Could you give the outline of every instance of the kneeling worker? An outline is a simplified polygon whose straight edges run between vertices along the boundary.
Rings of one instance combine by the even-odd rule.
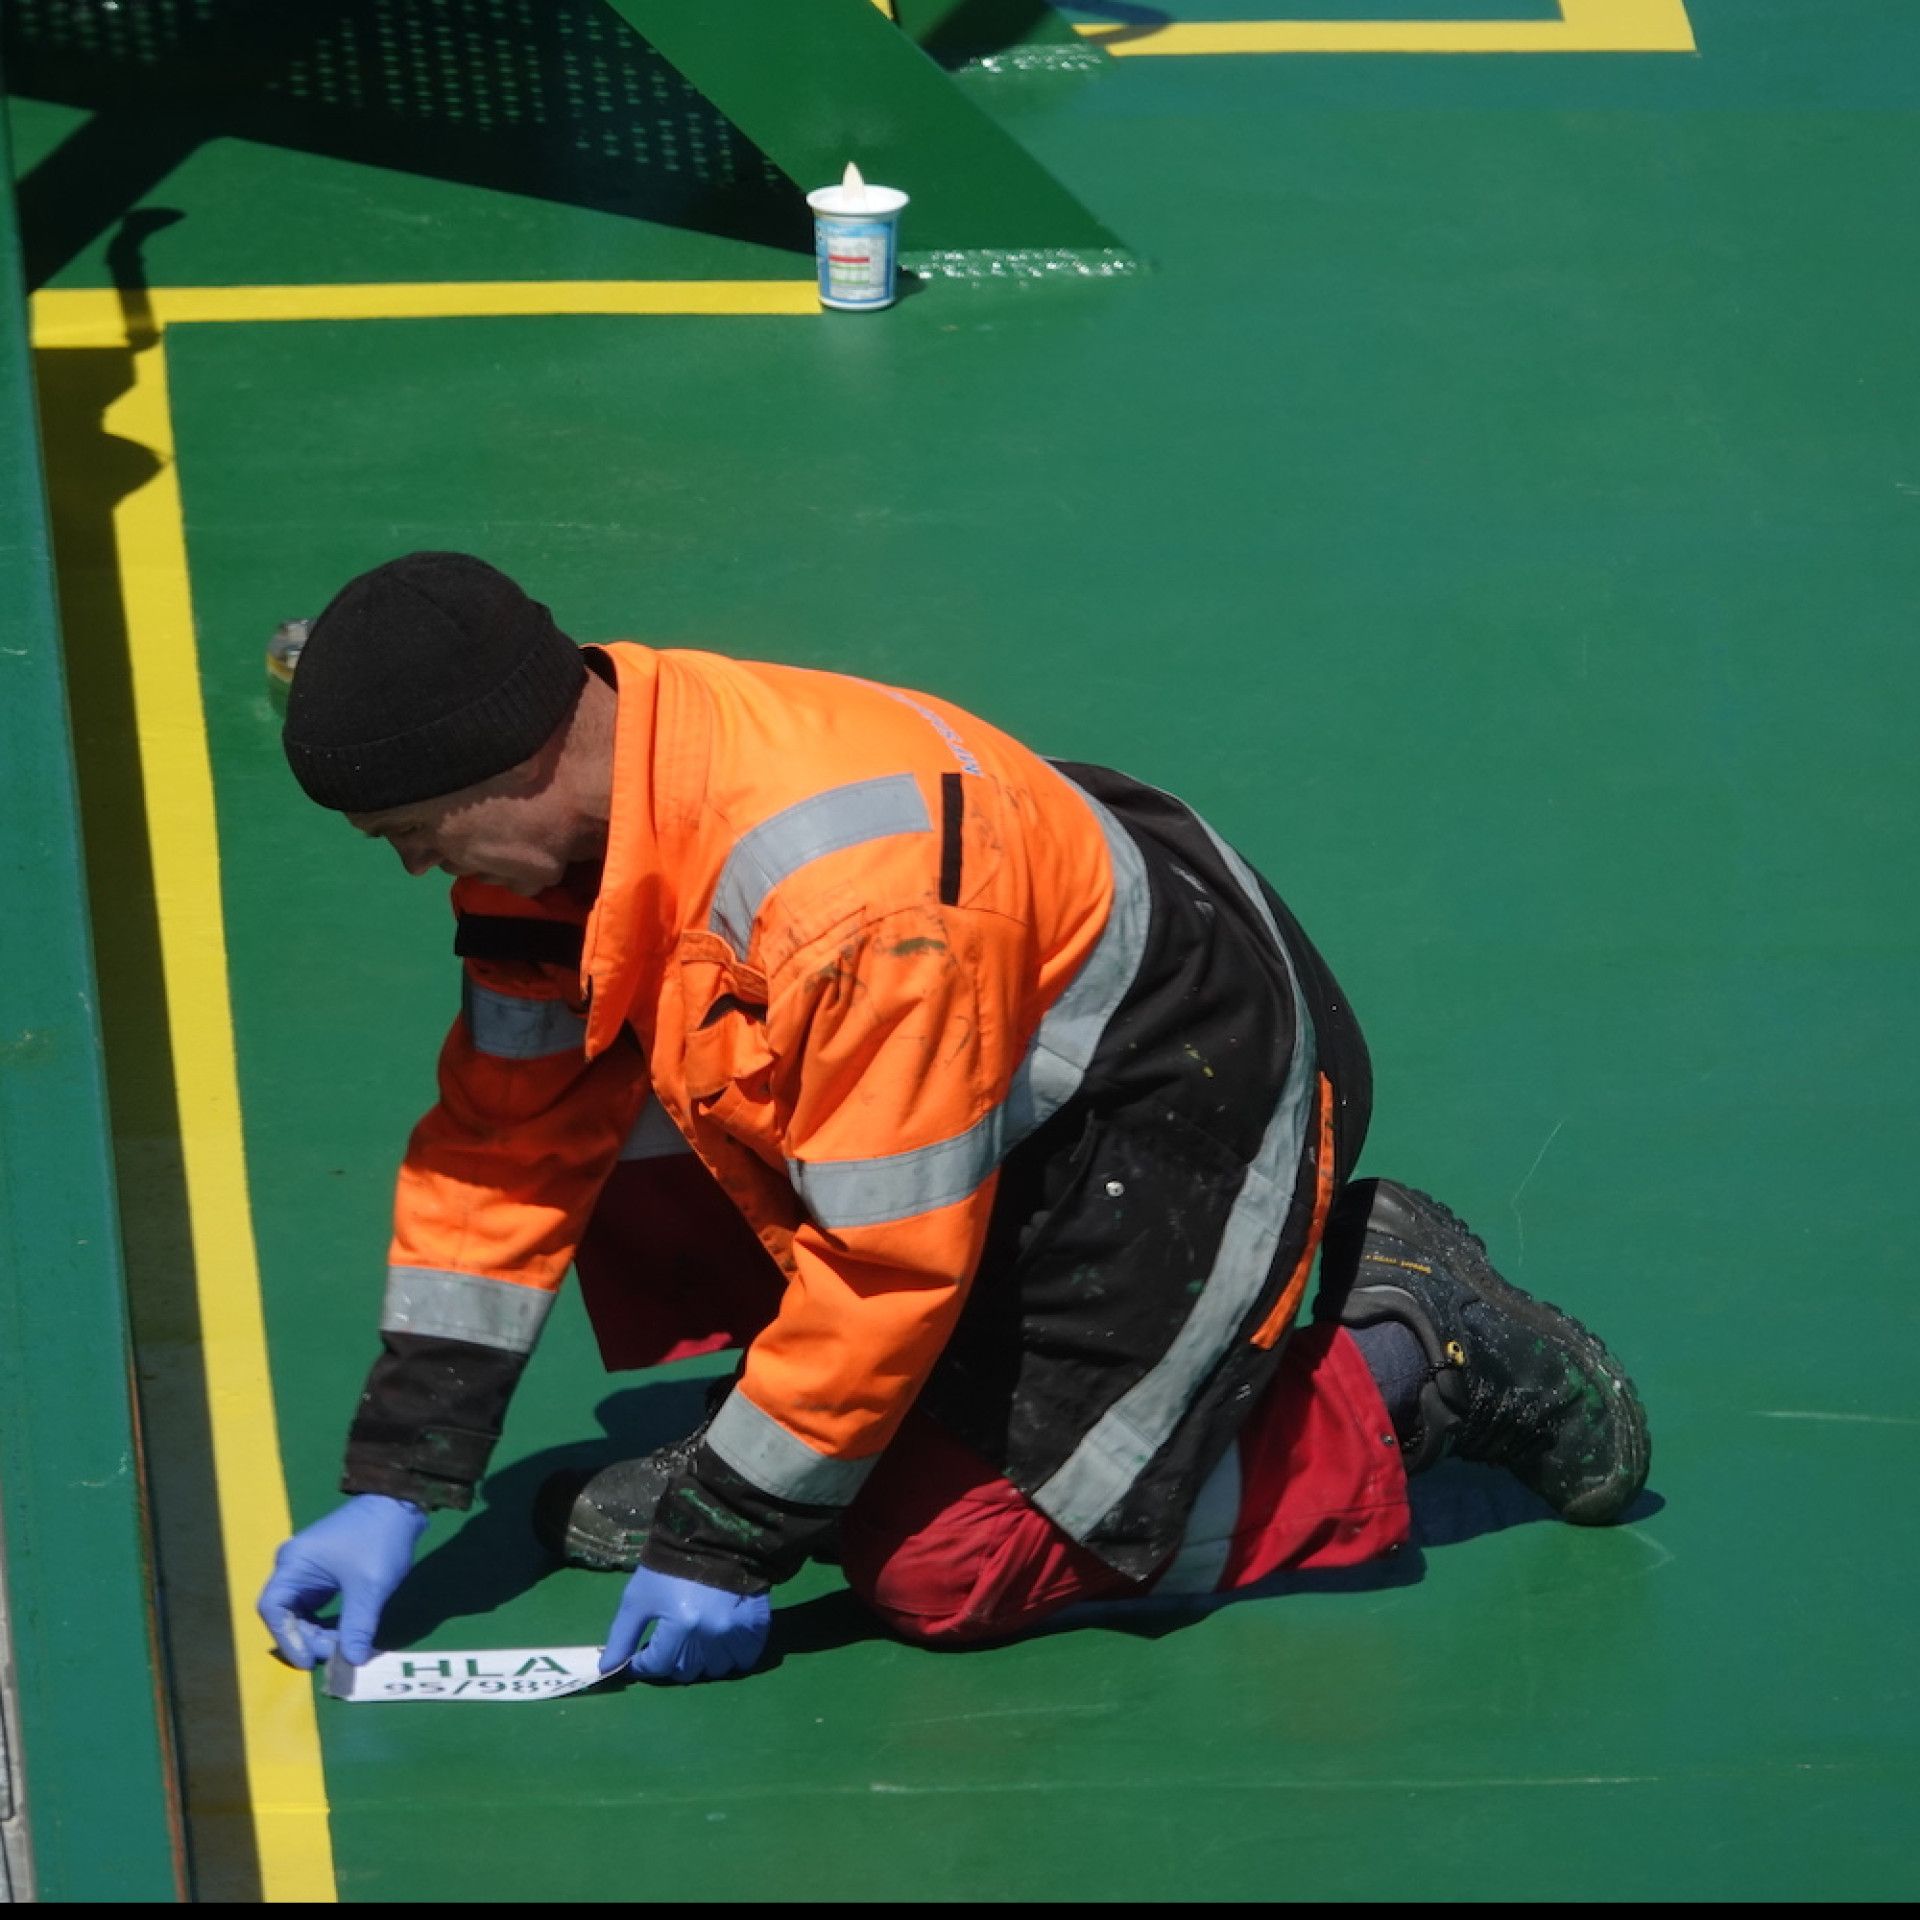
[[[440,1057],[440,1099],[413,1133],[400,1174],[381,1345],[346,1444],[345,1503],[285,1543],[259,1606],[285,1657],[307,1667],[336,1643],[315,1614],[339,1596],[339,1650],[362,1662],[433,1507],[467,1507],[563,1275],[575,1264],[605,1358],[626,1367],[739,1345],[745,1358],[697,1431],[647,1457],[548,1483],[536,1519],[569,1560],[630,1573],[604,1662],[679,1681],[749,1669],[767,1641],[770,1594],[833,1529],[851,1589],[896,1632],[946,1644],[1015,1634],[1078,1600],[1244,1586],[1277,1569],[1357,1564],[1407,1537],[1407,1476],[1448,1452],[1505,1466],[1573,1522],[1619,1519],[1646,1479],[1647,1426],[1623,1369],[1581,1325],[1503,1282],[1463,1224],[1425,1195],[1387,1180],[1349,1182],[1370,1118],[1369,1056],[1335,979],[1272,889],[1184,804],[1103,768],[1053,764],[944,701],[839,675],[624,644],[579,648],[508,578],[467,555],[412,554],[351,581],[313,625],[289,696],[284,745],[307,795],[393,847],[410,873],[451,873],[464,1002]],[[1293,1329],[1317,1250],[1322,1319]]]

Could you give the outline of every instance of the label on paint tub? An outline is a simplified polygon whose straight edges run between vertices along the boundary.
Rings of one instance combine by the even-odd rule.
[[[829,304],[849,306],[889,304],[894,297],[896,223],[890,219],[866,221],[821,216],[816,223],[820,299]]]
[[[563,1697],[593,1687],[603,1679],[598,1667],[604,1650],[596,1647],[380,1653],[356,1669],[335,1653],[326,1666],[326,1693],[347,1702],[446,1700],[516,1702]]]

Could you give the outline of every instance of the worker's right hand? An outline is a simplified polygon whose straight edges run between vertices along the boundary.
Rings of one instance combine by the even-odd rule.
[[[384,1606],[409,1570],[415,1546],[427,1525],[426,1511],[411,1501],[379,1494],[358,1494],[284,1543],[276,1554],[273,1572],[258,1601],[258,1610],[284,1658],[299,1669],[311,1669],[338,1648],[349,1664],[359,1666],[372,1657],[374,1636]],[[320,1624],[314,1615],[337,1594],[342,1604],[337,1629]]]

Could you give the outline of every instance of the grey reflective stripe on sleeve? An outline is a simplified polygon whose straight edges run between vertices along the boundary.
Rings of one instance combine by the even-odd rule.
[[[531,1353],[554,1301],[554,1293],[532,1287],[455,1271],[405,1266],[389,1267],[381,1330],[453,1339],[515,1353]]]
[[[788,1161],[793,1184],[817,1224],[834,1228],[872,1225],[929,1212],[965,1198],[984,1182],[1005,1155],[1002,1137],[1007,1108],[997,1106],[964,1134],[927,1147],[868,1159],[826,1162]]]
[[[622,1162],[656,1159],[692,1153],[692,1147],[660,1103],[657,1095],[650,1093],[619,1151],[618,1159]]]
[[[783,810],[743,835],[731,851],[720,876],[709,922],[710,930],[726,939],[736,955],[745,956],[754,922],[768,894],[793,873],[820,857],[877,839],[905,833],[932,833],[932,822],[917,783],[912,775],[900,774],[826,790]]]
[[[706,1442],[726,1465],[761,1490],[782,1500],[805,1505],[836,1507],[850,1502],[875,1466],[878,1456],[852,1461],[826,1457],[782,1427],[736,1389],[730,1393],[706,1432]]]
[[[874,1225],[929,1212],[966,1198],[988,1178],[1012,1149],[1078,1091],[1098,1041],[1129,991],[1143,958],[1150,914],[1150,892],[1143,857],[1125,829],[1091,795],[1085,795],[1107,839],[1114,890],[1106,927],[1069,986],[1041,1020],[1004,1101],[965,1132],[945,1141],[891,1155],[848,1161],[787,1161],[790,1179],[817,1224],[832,1229]]]
[[[1176,1429],[1200,1387],[1226,1353],[1266,1283],[1287,1218],[1313,1106],[1315,1037],[1295,971],[1257,880],[1245,863],[1207,827],[1209,836],[1272,934],[1286,968],[1296,1014],[1295,1043],[1282,1093],[1228,1217],[1215,1262],[1181,1330],[1159,1362],[1108,1410],[1062,1466],[1033,1494],[1033,1502],[1075,1539],[1085,1539],[1121,1500]]]
[[[504,994],[485,987],[463,975],[463,1013],[476,1051],[493,1057],[527,1061],[572,1052],[584,1053],[586,1020],[561,1001]]]

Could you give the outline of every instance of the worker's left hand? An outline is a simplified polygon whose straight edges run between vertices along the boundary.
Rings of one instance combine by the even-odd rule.
[[[741,1595],[642,1567],[632,1574],[619,1606],[600,1665],[602,1674],[610,1674],[626,1663],[642,1678],[683,1682],[746,1672],[760,1659],[770,1630],[770,1605],[767,1595]],[[649,1624],[655,1629],[644,1647],[639,1643]]]

